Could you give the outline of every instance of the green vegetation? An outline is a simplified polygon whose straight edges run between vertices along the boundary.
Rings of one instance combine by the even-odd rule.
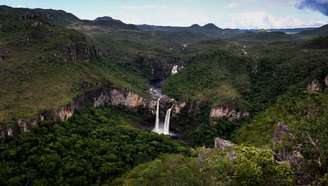
[[[143,76],[131,70],[123,68],[115,64],[111,58],[105,58],[101,59],[94,54],[96,48],[87,36],[79,32],[58,26],[54,26],[43,22],[37,18],[29,19],[23,19],[20,15],[0,13],[1,20],[5,20],[1,27],[0,34],[0,48],[8,53],[4,61],[0,63],[0,78],[1,82],[0,95],[0,123],[7,123],[13,120],[30,118],[42,111],[56,109],[69,103],[74,98],[89,90],[105,85],[110,84],[116,87],[129,89],[145,97],[148,89],[148,83]]]
[[[130,30],[123,22],[115,22],[122,26],[80,20],[71,14],[61,11],[16,9],[0,6],[0,124],[16,123],[17,119],[29,119],[41,112],[56,109],[66,105],[75,98],[91,90],[108,86],[130,90],[146,98],[149,97],[148,89],[150,80],[167,78],[173,65],[183,65],[184,69],[177,74],[169,77],[163,87],[163,93],[180,101],[185,101],[188,106],[172,118],[172,127],[189,147],[168,137],[156,135],[137,128],[143,122],[142,111],[134,114],[112,108],[86,109],[67,122],[61,123],[43,123],[30,133],[0,140],[0,185],[119,185],[292,185],[294,181],[292,169],[297,180],[300,169],[306,179],[303,184],[326,185],[328,178],[328,138],[328,107],[327,84],[324,80],[328,73],[328,66],[326,26],[315,30],[309,30],[293,36],[278,32],[248,32],[232,30],[222,30],[211,33],[194,32],[178,28],[164,28],[178,30],[165,32],[158,28],[151,31],[140,30],[132,25]],[[245,120],[223,119],[213,119],[209,117],[210,110],[215,106],[223,106],[237,111],[250,111],[251,117]],[[190,147],[212,147],[215,136],[231,140],[240,145],[225,151],[204,149],[198,150],[190,155]],[[286,153],[297,152],[302,155],[302,160],[295,168],[274,160],[280,150],[285,150]],[[279,122],[288,126],[291,140],[283,139],[283,143],[278,145],[273,141],[274,130]],[[306,93],[306,86],[313,80],[318,80],[322,90],[314,94]]]
[[[140,165],[135,168],[120,179],[116,181],[116,185],[134,186],[143,185],[164,185],[162,186],[171,185],[191,186],[206,185],[212,186],[217,185],[246,185],[244,186],[255,185],[264,186],[289,185],[293,185],[293,174],[287,163],[278,164],[273,159],[273,153],[269,150],[263,150],[250,147],[239,146],[225,151],[225,152],[217,150],[206,150],[202,149],[193,156],[191,157],[187,157],[180,155],[166,155],[152,162]]]
[[[213,120],[209,118],[210,105],[206,103],[202,104],[196,105],[195,104],[193,113],[188,110],[184,109],[177,118],[173,118],[172,124],[174,123],[173,128],[180,134],[182,134],[181,138],[188,144],[193,147],[205,146],[206,147],[214,147],[214,138],[219,136],[226,139],[230,139],[232,136],[236,128],[238,128],[238,122],[223,120],[225,119],[217,120]],[[190,104],[186,107],[192,107]]]
[[[223,104],[229,101],[240,101],[241,96],[248,90],[249,84],[249,80],[247,68],[250,62],[247,58],[242,58],[234,56],[224,51],[218,51],[213,53],[200,55],[193,58],[191,64],[187,66],[182,72],[169,78],[163,89],[164,93],[180,100],[196,101],[204,101],[211,102],[212,105]]]
[[[327,168],[328,152],[327,140],[328,132],[327,128],[328,114],[328,97],[326,93],[310,94],[297,92],[292,94],[288,94],[278,99],[277,103],[264,112],[259,114],[248,124],[239,129],[235,136],[235,142],[253,145],[255,145],[259,147],[274,148],[273,141],[272,141],[275,128],[279,122],[287,124],[293,137],[293,141],[285,141],[284,147],[278,147],[280,148],[291,149],[300,151],[304,158],[303,164],[302,165],[304,170],[308,171],[313,180],[318,180],[323,174],[328,172]]]
[[[174,141],[167,137],[158,135],[134,128],[133,126],[138,125],[140,120],[138,116],[117,110],[108,108],[102,108],[100,109],[90,109],[78,114],[68,122],[60,123],[44,123],[38,128],[33,129],[31,133],[23,134],[15,138],[3,140],[0,144],[0,185],[98,185],[111,182],[111,180],[137,165],[153,159],[164,153],[187,153],[188,151],[186,147]]]

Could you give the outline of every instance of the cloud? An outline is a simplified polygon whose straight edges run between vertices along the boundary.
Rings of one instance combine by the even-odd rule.
[[[306,8],[321,12],[323,14],[327,16],[328,16],[328,0],[302,0],[295,5],[300,9],[304,9]]]
[[[145,10],[145,11],[148,10],[161,8],[164,6],[156,5],[140,5],[136,6],[130,5],[132,6],[124,6],[120,7],[121,9],[128,10],[136,10],[140,11]]]
[[[244,13],[240,13],[233,15],[230,21],[230,25],[228,25],[228,27],[233,28],[250,28],[259,29],[280,28],[291,28],[310,27],[314,27],[321,26],[326,23],[321,22],[317,22],[313,21],[309,23],[308,21],[304,21],[300,19],[293,17],[280,17],[274,16],[266,12],[246,12]]]
[[[189,26],[196,23],[201,24],[205,24],[211,22],[210,16],[206,15],[208,14],[202,10],[196,10],[192,8],[185,7],[183,8],[179,7],[175,7],[164,5],[141,5],[137,6],[124,6],[120,7],[119,12],[116,16],[116,18],[123,20],[129,23],[138,24],[148,24],[159,25],[182,26]]]
[[[230,8],[235,8],[239,6],[241,4],[234,2],[227,4],[227,6],[225,7]]]

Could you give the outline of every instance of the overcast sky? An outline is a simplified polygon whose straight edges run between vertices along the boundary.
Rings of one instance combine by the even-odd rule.
[[[92,19],[102,16],[110,16],[128,23],[139,24],[168,25],[175,26],[189,26],[193,24],[200,24],[213,23],[223,28],[286,28],[305,27],[320,26],[328,23],[328,0],[0,0],[0,5],[7,5],[16,7],[43,8],[61,9],[72,13],[83,19]]]

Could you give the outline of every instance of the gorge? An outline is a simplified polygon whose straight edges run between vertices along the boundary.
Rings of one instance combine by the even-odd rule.
[[[110,17],[101,17],[94,20],[85,20],[63,10],[16,8],[0,6],[0,185],[50,185],[59,186],[64,185],[157,186],[188,185],[195,186],[240,185],[279,186],[328,185],[328,62],[328,25],[318,28],[296,29],[298,33],[288,34],[289,29],[267,30],[263,29],[224,29],[210,23],[203,26],[196,24],[186,27],[142,25],[128,24]],[[124,14],[136,8],[132,6]]]

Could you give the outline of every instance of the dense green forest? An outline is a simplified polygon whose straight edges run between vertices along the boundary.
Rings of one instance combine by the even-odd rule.
[[[116,109],[106,108],[100,108],[98,109],[88,109],[78,114],[68,122],[62,123],[44,123],[39,127],[34,129],[31,133],[23,134],[16,138],[10,138],[1,141],[0,146],[0,185],[94,185],[109,184],[115,178],[137,165],[154,159],[165,153],[177,153],[188,154],[189,150],[186,146],[165,136],[161,136],[135,128],[140,120],[136,115],[127,113]]]
[[[247,186],[252,185],[260,185],[277,186],[275,185],[287,186],[293,184],[293,174],[288,164],[278,164],[273,160],[271,151],[258,149],[251,147],[241,146],[235,148],[223,151],[198,149],[194,156],[187,157],[180,155],[167,155],[149,163],[143,164],[136,167],[132,171],[115,181],[113,185],[181,185],[186,186],[207,185],[211,186],[218,185],[243,185]]]
[[[328,185],[328,113],[328,63],[327,26],[290,35],[280,31],[221,29],[212,24],[203,26],[195,25],[188,27],[161,27],[146,25],[132,25],[107,17],[91,20],[82,20],[67,12],[55,10],[13,8],[0,5],[0,185],[122,185],[127,186],[142,185],[157,186],[250,185],[272,186],[281,185]],[[171,128],[172,136],[161,135],[151,131],[154,126],[158,98],[150,91],[159,80],[163,85],[157,89],[165,96],[160,104],[159,116],[164,117],[172,106]],[[227,141],[228,147],[215,144],[214,140],[219,138]]]

